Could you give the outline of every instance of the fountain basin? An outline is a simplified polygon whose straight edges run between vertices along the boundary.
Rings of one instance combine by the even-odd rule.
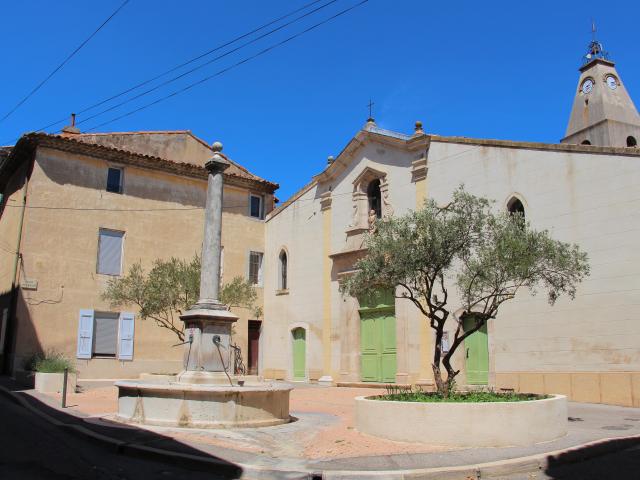
[[[292,387],[274,383],[254,383],[242,386],[169,383],[159,383],[123,380],[115,383],[119,390],[118,399],[118,418],[125,422],[151,425],[190,428],[227,428],[271,426],[290,422],[289,397]]]

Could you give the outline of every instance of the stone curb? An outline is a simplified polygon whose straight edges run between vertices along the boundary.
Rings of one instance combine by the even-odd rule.
[[[316,469],[305,469],[287,468],[285,464],[280,468],[264,467],[239,463],[233,464],[207,457],[176,452],[118,440],[95,432],[83,426],[65,423],[41,411],[19,395],[0,385],[0,392],[15,402],[54,425],[95,441],[115,452],[143,458],[173,462],[177,465],[199,469],[215,467],[228,473],[237,473],[238,467],[242,469],[244,478],[263,479],[292,479],[354,480],[368,478],[383,478],[391,480],[464,480],[471,478],[476,479],[518,473],[526,473],[544,470],[550,462],[557,466],[580,462],[640,445],[640,435],[602,439],[569,448],[519,458],[469,465],[406,470],[384,471],[352,470],[320,471]]]

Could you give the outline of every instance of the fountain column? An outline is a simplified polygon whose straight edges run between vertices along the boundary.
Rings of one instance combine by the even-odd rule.
[[[180,317],[185,324],[184,369],[178,376],[178,383],[229,383],[223,367],[228,369],[229,374],[233,375],[233,366],[231,362],[230,348],[231,326],[239,318],[229,311],[227,307],[219,301],[223,188],[223,173],[230,164],[221,153],[223,144],[215,142],[212,147],[215,155],[205,164],[208,174],[203,241],[201,259],[201,272],[199,301]]]

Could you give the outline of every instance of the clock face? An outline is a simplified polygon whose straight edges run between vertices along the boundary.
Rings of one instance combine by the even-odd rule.
[[[617,88],[618,84],[618,83],[615,77],[611,76],[607,76],[609,77],[606,77],[606,82],[608,86],[611,90],[615,90]]]
[[[591,92],[593,87],[593,81],[590,79],[588,79],[583,82],[582,87],[581,89],[584,94],[587,94]]]

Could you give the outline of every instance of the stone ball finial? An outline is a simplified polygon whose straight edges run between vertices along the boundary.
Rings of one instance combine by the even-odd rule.
[[[215,152],[221,152],[223,149],[223,145],[221,142],[217,141],[215,142],[214,142],[212,146],[212,150]]]
[[[330,164],[334,163],[334,159],[335,160],[333,156],[328,156],[327,161],[327,165],[332,165]]]

